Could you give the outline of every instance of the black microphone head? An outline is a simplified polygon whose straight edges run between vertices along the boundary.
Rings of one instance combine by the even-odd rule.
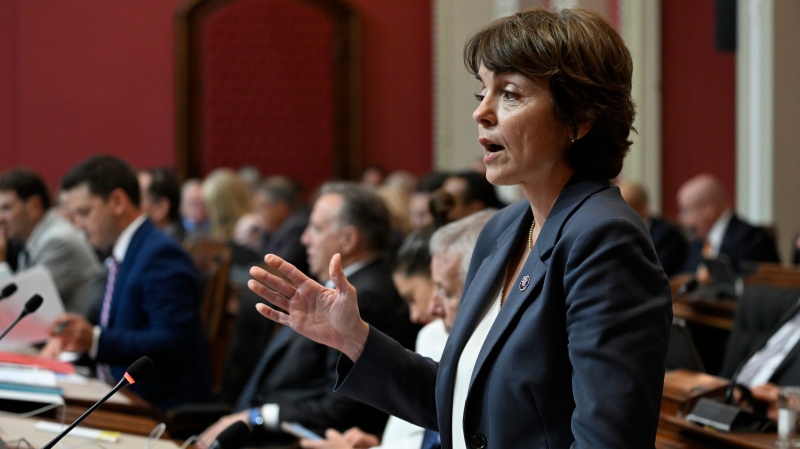
[[[236,421],[219,434],[215,442],[223,449],[238,449],[244,446],[250,435],[251,431],[248,425],[242,421]]]
[[[43,302],[43,298],[38,294],[36,294],[29,299],[24,306],[24,313],[29,314],[35,312],[39,308]]]
[[[131,364],[126,371],[124,376],[130,384],[134,384],[135,382],[140,380],[146,376],[150,371],[154,365],[151,359],[147,356],[143,356]]]
[[[6,298],[14,294],[17,290],[17,286],[15,283],[11,283],[7,285],[0,292],[0,299]]]

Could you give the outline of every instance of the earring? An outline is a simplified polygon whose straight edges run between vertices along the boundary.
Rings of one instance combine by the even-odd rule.
[[[571,142],[573,143],[577,140],[575,138],[571,138]]]

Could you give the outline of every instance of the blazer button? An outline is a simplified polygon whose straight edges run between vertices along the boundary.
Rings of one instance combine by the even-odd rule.
[[[485,449],[486,447],[486,439],[482,436],[475,436],[472,438],[471,445],[472,449]]]

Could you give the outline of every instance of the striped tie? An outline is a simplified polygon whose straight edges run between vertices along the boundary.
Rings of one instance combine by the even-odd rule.
[[[111,303],[114,291],[114,288],[119,268],[119,264],[113,256],[109,256],[105,262],[108,268],[107,283],[101,309],[100,324],[102,328],[106,328],[109,323]]]

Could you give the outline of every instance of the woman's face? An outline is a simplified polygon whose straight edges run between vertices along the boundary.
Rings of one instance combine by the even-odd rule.
[[[508,185],[522,183],[531,179],[545,179],[552,171],[568,168],[563,155],[571,140],[569,128],[556,119],[552,112],[552,103],[549,84],[546,80],[529,78],[517,72],[494,73],[481,65],[478,75],[481,85],[481,92],[476,96],[480,103],[472,116],[479,126],[479,140],[485,151],[483,161],[487,169],[487,179],[495,185]]]

